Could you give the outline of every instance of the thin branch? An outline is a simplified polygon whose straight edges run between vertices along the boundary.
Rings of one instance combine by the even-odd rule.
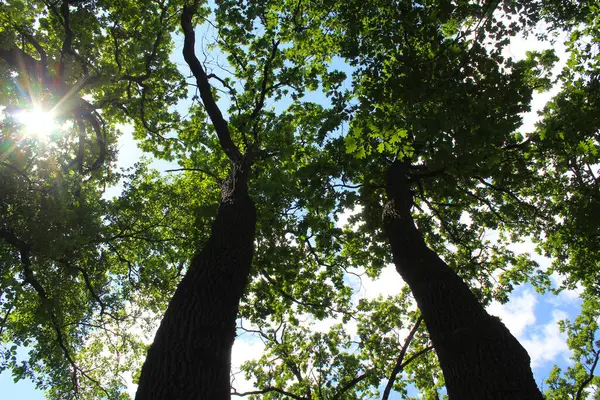
[[[588,170],[589,175],[590,175],[594,182],[595,186],[598,186],[599,182],[598,179],[594,173],[589,163],[586,163],[586,166]]]
[[[340,391],[336,392],[336,393],[332,398],[331,400],[335,400],[342,399],[342,395],[366,378],[376,370],[372,369],[354,378],[349,382],[342,387]]]
[[[595,358],[593,363],[591,367],[587,378],[582,382],[577,391],[575,400],[581,400],[584,392],[585,387],[593,380],[594,376],[595,369],[597,366],[598,362],[600,358],[600,350],[598,350],[595,354]]]
[[[410,165],[410,174],[409,181],[412,182],[418,181],[425,178],[434,177],[442,175],[445,173],[445,168],[443,167],[431,170],[426,167],[422,166],[414,166]]]
[[[215,79],[220,82],[223,86],[229,90],[232,97],[237,93],[235,89],[228,84],[226,80],[213,73],[212,73],[208,75],[207,74],[207,79]]]
[[[428,346],[413,354],[401,365],[400,370],[403,370],[406,366],[419,357],[424,354],[432,350],[433,350],[433,346]]]
[[[9,49],[0,49],[0,58],[4,59],[7,63],[10,66],[17,69],[24,69],[29,76],[37,76],[40,80],[44,80],[46,72],[42,70],[41,62],[38,61],[17,46],[13,44],[13,47]],[[42,72],[41,76],[39,76],[38,72]]]
[[[30,252],[31,246],[17,237],[13,232],[4,229],[0,229],[0,236],[11,245],[18,250],[21,260],[21,264],[23,269],[24,281],[32,287],[38,295],[40,302],[50,319],[53,328],[56,334],[58,345],[67,361],[73,369],[73,389],[78,394],[78,382],[77,373],[79,372],[84,377],[92,382],[110,398],[110,395],[102,386],[99,382],[90,376],[78,366],[72,357],[66,343],[57,317],[53,310],[53,305],[44,288],[35,276],[31,267]]]
[[[262,81],[262,85],[260,94],[259,99],[250,117],[249,122],[251,122],[256,119],[263,108],[268,90],[268,80],[270,72],[272,72],[271,67],[272,63],[276,57],[278,48],[280,41],[273,39],[271,53],[269,57],[266,61],[263,70]]]
[[[274,392],[284,395],[297,400],[308,400],[307,398],[291,393],[275,387],[268,387],[261,390],[239,393],[235,391],[231,393],[232,396],[236,396],[243,397],[253,395],[264,394]]]
[[[101,318],[105,313],[115,320],[118,319],[112,314],[105,311],[107,307],[99,295],[94,289],[89,275],[85,269],[77,265],[76,269],[80,271],[84,279],[84,282],[86,287],[94,299],[97,301],[101,308],[100,313]]]
[[[479,182],[488,187],[499,192],[506,194],[512,198],[519,203],[530,207],[535,208],[535,207],[525,201],[521,199],[511,191],[501,187],[495,185],[488,182],[483,178],[478,176],[474,176],[474,178],[478,180]]]
[[[330,400],[337,400],[342,399],[342,395],[366,378],[378,370],[375,368],[371,368],[353,379],[348,383],[342,387],[340,391],[335,394]],[[433,349],[433,346],[428,346],[418,352],[411,355],[407,360],[402,363],[400,367],[400,371],[402,370],[413,361],[422,355]]]
[[[78,151],[76,161],[78,165],[79,173],[83,173],[84,160],[85,150],[85,124],[80,118],[77,122],[79,131],[78,142]]]
[[[5,161],[0,161],[0,164],[12,170],[20,176],[27,180],[29,183],[33,183],[31,180],[24,171],[13,165]]]
[[[96,137],[96,141],[99,146],[100,152],[98,156],[91,166],[87,168],[84,172],[88,173],[97,169],[104,164],[107,152],[106,140],[101,126],[99,120],[101,118],[98,113],[94,112],[85,112],[81,114],[81,118],[89,123],[94,131]]]
[[[281,351],[284,357],[283,360],[286,365],[297,379],[299,384],[301,385],[304,383],[304,379],[300,370],[296,364],[291,358],[291,354],[282,349]],[[278,345],[281,343],[277,339],[276,332],[278,331],[274,332],[272,340]],[[281,328],[283,326],[284,331],[282,331],[281,337],[282,341],[284,338],[285,324],[281,323],[280,326]],[[309,399],[312,398],[311,394],[310,385],[308,388]],[[279,330],[279,328],[276,329]]]
[[[138,276],[139,278],[139,274],[132,262],[130,261],[126,258],[120,253],[115,245],[114,245],[109,241],[105,242],[111,250],[116,254],[119,260],[120,261],[128,265],[128,279],[130,283],[134,288],[138,288],[139,284],[134,281],[132,277],[132,272],[135,272]]]
[[[135,82],[141,85],[148,79],[152,76],[152,64],[156,59],[160,45],[164,35],[163,29],[160,29],[157,34],[153,44],[151,53],[146,56],[145,65],[145,71],[141,76],[125,75],[121,76],[119,80]],[[167,9],[163,7],[159,19],[159,26],[164,26],[164,21],[166,14]],[[116,37],[113,35],[116,50],[117,49],[117,44]],[[118,63],[119,69],[121,65]]]
[[[507,150],[518,149],[527,145],[531,142],[534,136],[535,135],[532,135],[528,137],[523,141],[519,143],[510,144],[506,144],[500,148],[504,149],[502,150]]]
[[[25,30],[19,27],[15,26],[15,28],[22,36],[26,38],[29,43],[35,48],[38,53],[40,57],[40,61],[43,75],[42,79],[46,79],[48,77],[44,75],[47,73],[47,55],[45,51],[38,41],[31,35]]]
[[[423,320],[422,316],[419,316],[413,327],[407,337],[401,350],[384,391],[382,398],[382,400],[388,400],[391,391],[398,373],[402,370],[403,366],[403,361],[409,347],[419,327]]]
[[[64,81],[65,73],[66,54],[73,54],[72,43],[74,34],[70,26],[70,21],[69,4],[68,0],[63,0],[60,10],[62,16],[65,35],[62,47],[60,59],[59,72],[60,77],[62,82]]]
[[[462,188],[463,189],[465,193],[479,201],[487,206],[489,210],[493,213],[498,220],[504,223],[506,223],[505,219],[503,217],[494,207],[490,201],[472,192],[465,188]],[[460,186],[458,187],[461,188]]]
[[[187,171],[200,172],[205,174],[211,177],[217,181],[223,180],[213,173],[201,168],[177,168],[175,169],[170,169],[163,171],[166,172],[174,172]]]
[[[273,287],[285,298],[301,306],[313,308],[317,309],[324,308],[330,311],[342,314],[348,315],[354,318],[351,312],[343,310],[339,310],[332,307],[321,304],[310,302],[305,302],[297,299],[279,287],[273,278],[267,273],[263,270],[259,271],[271,285]]]
[[[195,78],[199,89],[201,98],[214,127],[220,143],[223,150],[231,161],[238,163],[242,161],[242,154],[232,139],[228,125],[215,101],[207,75],[195,53],[195,38],[194,27],[192,23],[192,19],[195,15],[198,4],[198,0],[191,5],[185,5],[181,16],[181,24],[184,35],[183,55]]]
[[[74,37],[74,33],[72,30],[70,23],[70,13],[69,9],[70,5],[68,0],[63,0],[60,9],[60,13],[62,17],[62,23],[65,33],[65,37],[63,41],[63,45],[61,51],[59,70],[59,76],[61,80],[59,84],[64,85],[66,54],[72,55],[79,63],[85,76],[89,75],[88,63],[82,56],[73,49],[72,45]]]
[[[432,212],[438,219],[440,223],[443,228],[448,234],[454,243],[459,244],[463,242],[461,238],[459,233],[449,224],[447,222],[446,218],[444,218],[437,208],[433,206],[426,196],[421,196],[421,198],[427,205]]]

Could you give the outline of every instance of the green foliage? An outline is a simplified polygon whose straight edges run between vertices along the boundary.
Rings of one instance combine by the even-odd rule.
[[[240,337],[253,335],[264,343],[264,354],[241,367],[258,391],[249,398],[372,398],[386,384],[409,332],[419,317],[406,285],[390,298],[359,299],[360,277],[377,278],[392,259],[380,225],[386,170],[396,157],[410,160],[415,193],[414,217],[429,246],[465,279],[480,300],[506,302],[514,286],[527,281],[543,291],[550,287],[549,273],[556,270],[567,277],[566,286],[582,283],[588,288],[581,317],[563,326],[574,354],[574,365],[563,374],[556,369],[549,379],[549,399],[573,396],[586,380],[598,348],[595,337],[599,274],[598,215],[598,6],[590,1],[573,8],[562,2],[549,2],[542,8],[534,2],[407,1],[249,0],[201,4],[195,23],[207,74],[236,146],[259,155],[253,169],[249,190],[259,209],[252,275],[240,307]],[[219,201],[220,186],[231,166],[179,54],[181,2],[73,2],[65,8],[44,2],[13,0],[0,5],[0,62],[2,118],[0,122],[0,308],[2,312],[0,370],[11,370],[16,380],[30,378],[52,398],[128,398],[124,386],[136,377],[157,322],[196,251],[206,242]],[[417,328],[394,388],[404,396],[415,387],[424,398],[439,398],[444,382],[424,326]],[[521,62],[505,58],[502,51],[515,33],[527,33],[540,18],[569,29],[570,60],[558,78],[550,75],[557,58],[553,51],[532,51]],[[154,156],[178,164],[182,171],[166,176],[141,163],[130,171],[114,171],[120,124],[132,124],[140,147]],[[55,110],[57,121],[66,125],[46,139],[26,136],[16,113],[36,103]],[[563,89],[546,107],[534,132],[519,133],[521,114],[529,110],[534,90],[547,91],[557,78]],[[544,254],[555,257],[551,271],[541,271],[528,255],[514,253],[508,246],[521,240],[530,235]],[[103,198],[105,188],[121,181],[124,191],[114,199]],[[13,61],[15,48],[30,56],[25,66]],[[356,211],[345,227],[338,224],[341,213]],[[30,352],[24,361],[16,356],[19,346]]]
[[[559,367],[555,366],[547,380],[549,387],[545,394],[547,399],[559,399],[572,398],[577,399],[588,398],[595,399],[599,396],[598,387],[600,377],[597,373],[600,356],[600,338],[598,334],[599,330],[599,304],[597,296],[587,292],[583,297],[583,302],[580,315],[572,321],[561,321],[561,331],[567,333],[568,337],[567,343],[573,354],[571,358],[573,362],[564,373]]]

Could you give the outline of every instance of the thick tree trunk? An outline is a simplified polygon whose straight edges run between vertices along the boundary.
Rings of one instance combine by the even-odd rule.
[[[394,262],[399,273],[411,289],[420,309],[442,368],[449,397],[453,400],[523,399],[543,399],[533,377],[527,352],[499,319],[488,314],[461,278],[435,253],[427,247],[411,216],[412,197],[407,176],[407,165],[397,160],[390,168],[387,187],[388,201],[383,213],[384,229],[391,245]]]
[[[179,285],[171,301],[158,330],[143,367],[136,396],[136,400],[147,400],[230,399],[230,384],[231,350],[235,336],[238,305],[248,279],[253,252],[256,220],[255,205],[247,193],[247,173],[229,180],[228,186],[222,189],[222,200],[212,228],[212,234],[202,251],[193,259],[190,269]]]

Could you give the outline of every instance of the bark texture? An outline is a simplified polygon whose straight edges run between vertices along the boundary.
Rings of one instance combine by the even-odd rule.
[[[237,168],[222,189],[222,198],[216,219],[213,223],[211,236],[202,251],[193,259],[190,269],[177,288],[158,330],[143,367],[136,396],[136,400],[230,399],[230,384],[231,350],[234,340],[239,302],[247,282],[253,254],[256,220],[255,206],[248,194],[247,181],[247,172]]]
[[[543,399],[533,377],[527,352],[499,319],[488,314],[464,282],[437,254],[427,247],[411,216],[412,196],[407,175],[408,165],[397,160],[389,170],[387,192],[388,200],[383,213],[384,231],[391,245],[394,262],[397,270],[411,289],[421,311],[443,371],[448,395],[451,400],[532,399]]]

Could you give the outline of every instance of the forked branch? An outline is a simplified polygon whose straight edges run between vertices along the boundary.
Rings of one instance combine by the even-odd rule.
[[[221,111],[217,105],[206,73],[195,53],[195,36],[194,27],[192,20],[196,12],[198,5],[197,0],[195,2],[184,6],[181,18],[181,24],[184,35],[183,56],[196,80],[197,86],[200,92],[200,96],[217,134],[221,147],[231,161],[237,163],[242,162],[242,154],[231,138],[230,131],[227,122],[224,118]]]

